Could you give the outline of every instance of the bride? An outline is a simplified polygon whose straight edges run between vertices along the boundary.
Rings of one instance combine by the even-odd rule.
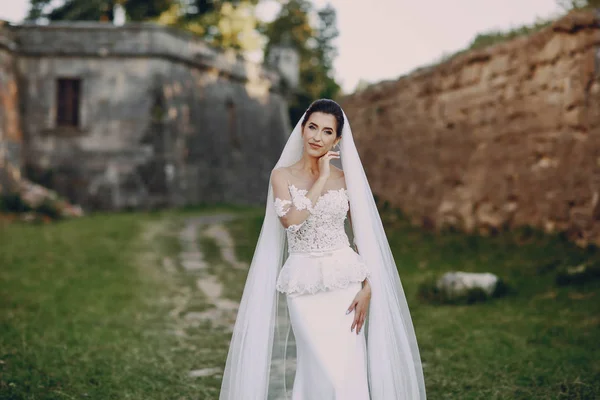
[[[265,217],[249,271],[232,336],[220,393],[220,400],[245,400],[282,399],[303,400],[424,400],[426,396],[420,355],[409,310],[391,250],[354,142],[348,120],[339,105],[332,100],[323,99],[313,102],[294,129],[270,177]],[[351,247],[345,228],[346,216],[351,229],[355,250]],[[341,158],[342,170],[330,164],[331,160]]]

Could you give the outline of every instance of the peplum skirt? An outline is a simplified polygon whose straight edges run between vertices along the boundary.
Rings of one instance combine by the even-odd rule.
[[[353,250],[349,245],[330,250],[317,250],[305,252],[291,252],[281,269],[277,280],[276,289],[280,292],[285,293],[290,296],[305,294],[312,294],[322,291],[347,287],[350,283],[361,282],[370,275],[368,268],[361,256]]]
[[[291,326],[295,337],[296,347],[296,369],[291,400],[370,400],[367,373],[367,351],[364,333],[364,326],[358,334],[350,330],[356,313],[345,313],[362,287],[361,283],[369,274],[368,269],[358,254],[350,246],[326,252],[300,253],[291,253],[280,273],[278,280],[278,290],[286,293]]]

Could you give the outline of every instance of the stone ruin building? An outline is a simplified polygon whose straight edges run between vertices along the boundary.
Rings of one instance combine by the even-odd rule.
[[[291,130],[287,110],[286,93],[296,80],[298,66],[289,49],[281,48],[281,55],[274,58],[278,68],[270,68],[247,61],[238,55],[217,49],[184,32],[147,23],[115,26],[109,23],[74,22],[45,25],[26,24],[14,26],[3,23],[0,29],[0,185],[24,176],[51,189],[88,209],[113,209],[187,205],[205,203],[264,204],[270,173]]]

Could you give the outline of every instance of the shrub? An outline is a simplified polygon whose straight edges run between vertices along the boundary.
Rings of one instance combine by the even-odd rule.
[[[576,285],[580,285],[590,281],[600,279],[600,263],[595,263],[593,264],[583,264],[573,267],[572,266],[563,268],[557,273],[555,281],[558,286]]]
[[[59,208],[57,203],[52,201],[46,198],[39,206],[35,208],[35,212],[42,215],[46,216],[52,219],[60,219],[62,216]]]
[[[28,212],[32,211],[32,207],[27,204],[23,199],[20,194],[15,192],[9,193],[0,195],[0,210],[11,213],[21,213]]]

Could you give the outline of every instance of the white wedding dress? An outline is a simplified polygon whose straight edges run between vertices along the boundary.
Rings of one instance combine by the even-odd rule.
[[[219,396],[220,400],[322,400],[338,399],[363,400],[427,400],[419,349],[410,313],[396,264],[366,175],[356,148],[348,119],[344,114],[344,124],[340,143],[341,161],[345,187],[324,192],[314,206],[306,196],[306,190],[292,185],[276,191],[270,178],[264,219],[247,277],[231,339]],[[361,285],[360,281],[367,275],[372,292],[367,319],[359,335],[350,331],[355,313],[345,314]],[[273,170],[294,164],[303,158],[304,146],[301,128],[306,113],[295,126]],[[279,216],[293,206],[312,210],[307,220],[284,229]],[[351,217],[353,240],[360,252],[360,256],[350,248],[343,227],[346,216]]]
[[[291,325],[296,343],[296,369],[291,400],[370,400],[367,372],[367,353],[364,329],[357,333],[351,330],[355,311],[345,314],[355,296],[362,288],[361,282],[371,274],[362,257],[351,248],[344,226],[349,208],[349,200],[346,188],[331,189],[322,194],[314,205],[306,196],[307,190],[288,183],[290,199],[274,198],[276,214],[280,217],[284,216],[291,207],[310,210],[308,218],[298,225],[292,225],[286,228],[289,255],[278,275],[276,289],[286,295]]]

